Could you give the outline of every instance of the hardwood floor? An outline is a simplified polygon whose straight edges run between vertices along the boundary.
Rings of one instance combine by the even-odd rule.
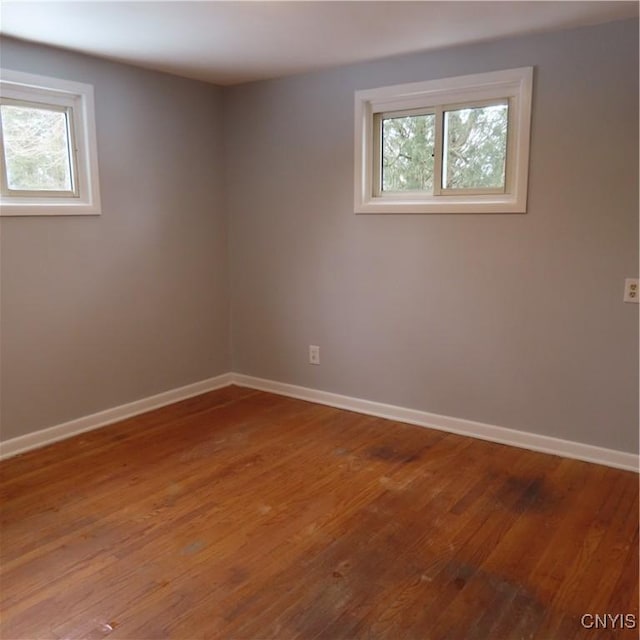
[[[610,629],[583,628],[582,614],[638,614],[638,478],[636,474],[415,427],[237,387],[228,387],[1,462],[1,638],[6,639],[292,639],[484,640],[637,638],[637,629]]]

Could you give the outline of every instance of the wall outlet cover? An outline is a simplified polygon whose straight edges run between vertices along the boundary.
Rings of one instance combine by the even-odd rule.
[[[309,345],[309,363],[315,365],[320,365],[320,347],[316,345]]]
[[[623,301],[629,303],[634,303],[638,304],[640,291],[639,288],[639,278],[626,278],[625,281],[624,294]]]

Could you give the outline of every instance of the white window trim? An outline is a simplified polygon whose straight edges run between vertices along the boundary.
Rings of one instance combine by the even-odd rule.
[[[533,73],[533,67],[521,68],[357,91],[355,97],[355,179],[354,208],[356,213],[526,213]],[[418,192],[377,193],[374,175],[374,160],[376,156],[374,122],[376,114],[400,111],[439,109],[443,106],[497,100],[509,100],[509,123],[507,149],[506,184],[504,193],[489,193],[473,190],[455,194],[436,189],[435,195]],[[439,133],[436,129],[436,145],[442,146]]]
[[[10,70],[2,69],[0,73],[0,95],[4,98],[70,109],[72,114],[71,121],[73,129],[72,135],[75,145],[74,169],[76,169],[77,195],[68,195],[36,193],[32,195],[0,194],[0,216],[82,215],[96,215],[101,214],[93,85]]]

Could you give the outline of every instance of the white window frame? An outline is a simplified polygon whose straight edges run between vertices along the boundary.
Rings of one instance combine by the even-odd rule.
[[[519,68],[359,91],[355,92],[355,189],[354,208],[356,213],[526,213],[533,72],[533,67]],[[493,104],[507,100],[509,108],[504,189],[445,189],[441,188],[444,111],[454,109]],[[380,187],[381,119],[395,114],[406,115],[420,113],[435,113],[436,127],[434,165],[434,194],[419,191],[383,192]]]
[[[73,191],[67,192],[33,191],[13,191],[8,188],[4,152],[1,153],[2,188],[0,192],[0,216],[81,215],[96,215],[101,214],[94,106],[94,94],[92,85],[5,69],[0,71],[0,99],[9,104],[23,104],[27,106],[39,106],[45,109],[66,112],[68,120]],[[0,143],[2,134],[0,129]]]

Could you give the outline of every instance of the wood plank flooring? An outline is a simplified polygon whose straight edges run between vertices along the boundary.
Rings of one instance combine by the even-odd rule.
[[[6,640],[227,639],[509,640],[636,639],[639,631],[627,628],[587,629],[581,625],[582,614],[638,614],[638,478],[636,474],[424,429],[238,387],[228,387],[1,462],[0,637]]]

